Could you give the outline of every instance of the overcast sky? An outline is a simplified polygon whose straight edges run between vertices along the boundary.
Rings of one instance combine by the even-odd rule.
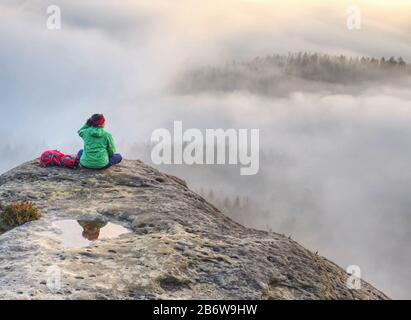
[[[156,0],[139,1],[91,0],[87,1],[59,0],[51,2],[61,7],[62,21],[62,30],[56,31],[46,29],[46,9],[50,2],[46,0],[1,0],[0,5],[0,41],[2,48],[0,55],[0,116],[3,120],[1,133],[14,141],[24,141],[29,133],[31,139],[42,141],[45,136],[50,143],[63,143],[88,115],[95,111],[105,112],[111,117],[114,128],[122,121],[138,123],[143,126],[137,113],[123,117],[115,111],[122,107],[144,108],[148,98],[162,95],[162,90],[179,71],[189,66],[222,63],[236,59],[247,59],[274,53],[285,53],[296,51],[317,51],[326,53],[380,56],[402,56],[411,62],[411,11],[409,1],[283,1],[215,1],[162,1]],[[362,30],[349,31],[346,27],[347,5],[358,4],[362,11]],[[134,139],[148,138],[139,135],[128,137]],[[62,128],[60,121],[66,122]]]
[[[152,130],[162,127],[172,127],[172,120],[183,120],[184,127],[213,128],[260,128],[262,148],[273,150],[283,161],[262,164],[260,176],[247,178],[227,177],[222,181],[205,169],[200,179],[186,169],[181,175],[192,185],[219,186],[230,195],[240,193],[255,197],[263,207],[272,208],[273,215],[265,221],[251,221],[257,226],[269,224],[274,231],[283,232],[281,221],[289,217],[298,217],[299,227],[294,229],[295,238],[345,267],[351,264],[360,264],[366,278],[395,297],[411,297],[411,276],[407,273],[411,265],[410,243],[409,192],[411,185],[409,162],[411,156],[410,129],[411,113],[409,88],[381,82],[372,87],[363,87],[360,94],[320,94],[304,92],[304,88],[291,88],[289,97],[262,97],[242,92],[235,92],[217,96],[209,94],[180,96],[171,94],[168,88],[178,74],[193,67],[217,64],[280,53],[302,51],[376,57],[400,56],[411,63],[411,2],[407,0],[361,1],[314,0],[300,1],[239,0],[179,1],[81,0],[0,0],[0,128],[1,172],[36,156],[46,148],[56,148],[72,154],[82,145],[75,132],[92,113],[103,112],[107,118],[107,129],[112,132],[125,156],[140,157],[127,149],[127,145],[149,141]],[[48,30],[46,9],[49,4],[59,5],[62,16],[62,30]],[[357,4],[361,10],[362,25],[360,30],[347,30],[347,5]],[[308,195],[312,207],[299,207],[301,197]],[[259,191],[257,196],[250,187],[253,183]]]

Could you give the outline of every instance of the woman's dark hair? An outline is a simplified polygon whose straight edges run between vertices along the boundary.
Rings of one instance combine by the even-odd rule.
[[[87,125],[91,127],[102,127],[100,126],[104,125],[105,119],[103,115],[104,114],[93,114],[87,121]]]

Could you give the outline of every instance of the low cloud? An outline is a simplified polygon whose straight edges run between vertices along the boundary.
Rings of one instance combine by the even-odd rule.
[[[363,29],[349,32],[346,28],[346,2],[313,1],[307,2],[290,1],[286,5],[249,1],[210,1],[135,1],[93,0],[81,5],[68,0],[53,1],[62,9],[62,31],[49,31],[45,26],[47,1],[4,0],[0,5],[0,111],[2,139],[0,169],[5,170],[36,156],[47,147],[73,153],[82,146],[75,133],[91,113],[103,112],[122,153],[129,157],[149,158],[138,146],[148,142],[152,131],[160,127],[171,128],[173,120],[182,120],[185,128],[259,128],[262,153],[259,174],[249,177],[240,176],[237,168],[211,166],[185,168],[174,166],[163,168],[185,178],[195,188],[215,189],[219,194],[234,197],[239,194],[250,197],[255,207],[248,216],[234,217],[249,225],[287,234],[345,267],[351,264],[359,264],[365,278],[394,297],[411,298],[409,269],[411,258],[409,251],[411,221],[409,217],[411,178],[408,168],[411,155],[409,86],[377,81],[371,85],[347,86],[341,91],[306,90],[298,83],[288,83],[287,94],[268,97],[241,91],[176,95],[167,90],[175,77],[188,69],[280,53],[303,51],[377,57],[401,56],[411,62],[409,7],[370,5],[369,1],[359,1],[363,14]]]

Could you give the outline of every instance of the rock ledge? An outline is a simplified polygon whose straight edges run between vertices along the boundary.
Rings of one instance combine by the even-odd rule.
[[[15,201],[31,201],[43,212],[43,219],[31,222],[0,235],[0,299],[387,299],[388,297],[364,281],[360,290],[349,290],[346,285],[348,276],[343,269],[326,259],[311,252],[292,240],[278,234],[259,231],[241,226],[222,214],[219,210],[189,189],[184,181],[161,172],[139,161],[125,160],[122,164],[104,171],[72,170],[57,168],[40,168],[36,160],[26,163],[0,176],[0,204],[4,206]],[[114,239],[98,240],[84,248],[65,248],[55,235],[59,232],[53,225],[53,221],[64,219],[101,219],[119,224],[133,231]],[[48,284],[50,277],[50,268],[59,270],[60,285],[51,290]]]

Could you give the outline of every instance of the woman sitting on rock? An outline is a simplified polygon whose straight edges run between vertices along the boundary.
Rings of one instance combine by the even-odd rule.
[[[80,166],[91,169],[104,169],[122,162],[122,156],[116,152],[112,135],[104,130],[105,122],[105,117],[101,114],[94,114],[78,132],[79,136],[84,140],[84,148],[77,153],[80,160]]]

